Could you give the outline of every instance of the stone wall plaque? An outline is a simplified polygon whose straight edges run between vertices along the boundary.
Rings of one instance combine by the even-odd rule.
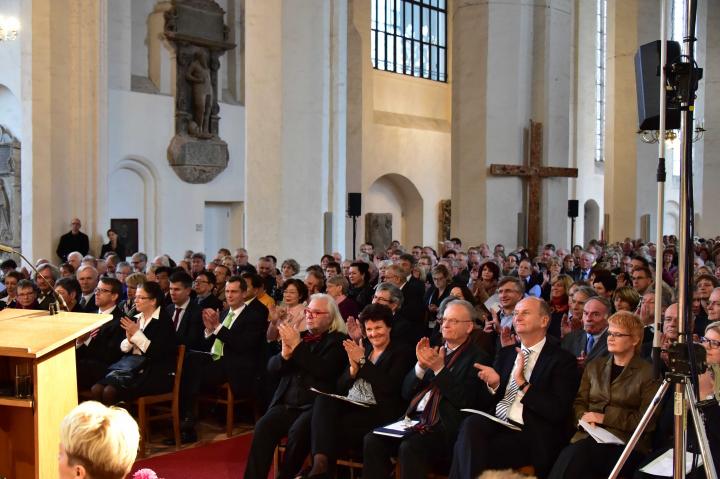
[[[21,196],[20,161],[21,145],[8,129],[0,124],[0,242],[19,250],[21,243]]]
[[[218,70],[220,65],[219,57],[226,51],[234,48],[235,44],[228,42],[228,28],[224,23],[224,10],[212,0],[172,0],[170,9],[165,13],[165,36],[176,51],[176,77],[175,134],[168,148],[168,161],[178,176],[188,183],[208,183],[227,167],[229,156],[227,144],[219,136]]]
[[[393,239],[392,234],[392,213],[367,213],[365,216],[365,241],[370,242],[374,245],[375,251],[385,251],[387,247],[391,244]]]

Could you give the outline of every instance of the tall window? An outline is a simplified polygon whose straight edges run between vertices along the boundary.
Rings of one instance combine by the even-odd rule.
[[[595,126],[596,130],[595,155],[595,162],[604,162],[604,142],[606,111],[605,99],[607,44],[607,0],[596,0],[596,22],[597,26],[596,33],[596,104]]]
[[[372,7],[371,20],[371,56],[373,67],[377,69],[444,82],[447,82],[447,0],[371,0]]]

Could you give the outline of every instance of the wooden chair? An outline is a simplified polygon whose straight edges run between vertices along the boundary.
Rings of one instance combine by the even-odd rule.
[[[234,409],[237,404],[248,404],[252,409],[255,422],[260,418],[256,409],[255,402],[252,397],[236,398],[233,393],[232,389],[228,383],[225,383],[220,386],[216,395],[210,395],[206,394],[199,397],[199,402],[209,402],[226,406],[226,434],[228,438],[232,436],[234,423]]]
[[[180,432],[180,422],[179,399],[182,370],[185,354],[185,345],[178,345],[175,375],[172,391],[167,393],[139,397],[133,401],[133,405],[136,405],[138,413],[138,421],[140,432],[140,446],[139,453],[140,457],[145,457],[145,452],[146,444],[149,440],[150,436],[149,426],[150,422],[162,419],[172,419],[175,444],[176,450],[180,448],[181,443]],[[150,414],[152,409],[156,409],[158,414]]]

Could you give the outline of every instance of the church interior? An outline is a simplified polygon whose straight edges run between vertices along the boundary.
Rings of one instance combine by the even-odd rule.
[[[521,296],[543,298],[553,308],[551,286],[559,273],[592,290],[606,276],[612,276],[607,312],[617,314],[618,275],[638,298],[632,311],[647,327],[655,321],[643,307],[647,290],[634,284],[637,271],[672,293],[661,314],[678,301],[677,240],[684,228],[681,135],[676,127],[659,140],[656,131],[640,130],[636,55],[641,46],[660,40],[663,15],[668,39],[684,44],[688,4],[697,4],[693,60],[702,68],[688,140],[692,145],[695,256],[688,261],[706,269],[710,289],[702,290],[692,329],[711,355],[718,354],[719,325],[720,267],[720,136],[714,126],[720,123],[720,9],[717,0],[55,0],[0,0],[0,241],[3,280],[0,309],[9,304],[5,277],[19,289],[32,278],[38,310],[56,301],[61,310],[111,314],[93,296],[106,278],[118,279],[118,295],[111,307],[142,316],[141,329],[113,320],[128,355],[145,355],[151,342],[143,333],[155,308],[139,311],[128,297],[124,266],[129,276],[148,273],[132,287],[151,295],[179,332],[182,306],[208,297],[196,283],[213,268],[228,270],[208,295],[220,300],[214,316],[198,308],[196,347],[205,349],[203,359],[186,355],[185,367],[202,377],[210,357],[223,364],[236,344],[227,336],[237,315],[252,314],[254,274],[268,297],[260,337],[264,360],[292,363],[292,348],[313,348],[316,294],[333,295],[326,264],[335,262],[358,306],[370,307],[396,267],[412,341],[411,363],[436,378],[451,364],[452,343],[435,315],[444,290],[458,284],[473,293],[476,328],[493,336],[487,368],[512,338],[525,349],[525,339],[499,294],[504,277],[521,278]],[[49,469],[35,467],[11,448],[17,425],[1,416],[18,404],[3,400],[4,370],[18,365],[0,338],[0,477],[57,477],[54,448]],[[502,463],[496,469],[516,469],[504,477],[573,477],[572,473],[528,456],[529,469]],[[569,307],[558,318],[558,352],[567,332],[583,327],[583,305],[576,314],[568,282]],[[172,471],[173,444],[161,447],[162,438],[143,437],[160,478],[164,462]],[[228,418],[235,413],[252,424],[238,427],[248,438],[264,412],[229,401]],[[72,264],[73,283],[61,292],[30,270],[35,266],[60,282],[63,262]],[[471,478],[449,448],[448,462],[427,477]],[[206,418],[199,422],[200,444],[219,441],[226,424]],[[674,254],[661,278],[654,279],[658,231]],[[279,477],[346,477],[344,469],[289,471],[275,464]],[[362,307],[338,329],[373,350],[365,325],[353,336]],[[633,331],[631,319],[614,320],[599,334],[582,335],[583,349],[608,331]],[[486,261],[499,263],[492,287],[478,297]],[[71,340],[72,349],[87,346],[104,326],[89,327]],[[657,186],[658,140],[665,145],[667,180]],[[284,294],[293,277],[303,306],[293,313]],[[221,399],[248,392],[222,375]],[[294,313],[306,328],[293,333],[275,325]],[[500,387],[520,389],[512,361]],[[256,428],[255,442],[236,447],[253,459],[261,437]],[[336,345],[352,375],[352,346]],[[246,479],[264,468],[243,457]],[[170,298],[175,283],[188,290],[189,300]],[[197,392],[178,378],[176,398]],[[470,373],[491,386],[483,369],[470,363]],[[319,264],[321,287],[313,287],[310,270]],[[184,429],[182,452],[198,438]],[[162,298],[143,283],[152,279],[162,286]],[[582,375],[587,349],[574,351]],[[86,286],[80,274],[88,264],[94,273]],[[439,286],[435,276],[446,271],[450,287]],[[229,419],[227,436],[239,434],[237,421]],[[79,398],[72,393],[62,408],[66,414]],[[529,301],[529,308],[543,316],[546,306]],[[431,348],[420,337],[439,334]],[[362,477],[373,478],[380,469],[364,469]],[[421,291],[407,291],[414,275]],[[531,262],[528,276],[519,272],[525,260]],[[74,242],[80,228],[88,246]],[[270,389],[263,406],[276,404]],[[206,471],[197,477],[231,477]],[[658,187],[664,196],[663,210],[658,209]],[[298,451],[285,449],[288,464]],[[21,444],[21,455],[38,446]],[[243,291],[232,289],[234,274]],[[233,303],[235,293],[250,299]]]

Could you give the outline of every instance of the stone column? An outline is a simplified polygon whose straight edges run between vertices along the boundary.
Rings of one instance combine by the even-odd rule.
[[[717,61],[720,55],[720,9],[712,3],[699,10],[706,12],[706,17],[702,18],[699,12],[698,25],[698,31],[699,43],[704,44],[704,61],[700,60],[700,65],[704,70],[704,77],[701,84],[704,99],[703,112],[705,125],[708,130],[702,142],[704,149],[701,177],[695,176],[696,180],[695,184],[700,190],[700,206],[701,213],[697,233],[702,236],[709,237],[717,235],[720,218],[720,189],[717,185],[720,181],[720,135],[717,131],[717,125],[720,125],[720,66]]]
[[[102,57],[105,51],[106,1],[86,0],[34,0],[23,4],[25,23],[22,34],[31,36],[31,41],[23,42],[23,128],[24,134],[22,175],[21,179],[24,196],[22,219],[22,252],[30,258],[46,258],[56,261],[55,248],[60,235],[69,230],[69,221],[74,215],[82,219],[84,231],[91,237],[91,252],[97,253],[102,239],[99,234],[110,225],[97,223],[101,216],[102,203],[98,201],[101,171],[97,165],[106,161],[105,136],[106,115],[102,106],[107,103],[107,77]]]
[[[246,182],[247,213],[246,218],[247,247],[253,259],[262,254],[276,253],[278,257],[295,257],[303,266],[317,262],[322,254],[323,214],[328,208],[330,106],[330,15],[329,0],[311,0],[300,3],[275,1],[247,3],[246,60],[247,83],[246,88]]]
[[[568,166],[569,93],[571,22],[569,1],[547,1],[540,7],[520,1],[469,0],[453,3],[452,84],[452,232],[470,245],[485,241],[492,244],[500,242],[514,247],[518,236],[517,214],[524,211],[524,188],[521,179],[488,177],[488,166],[493,163],[522,164],[526,161],[525,131],[531,119],[544,123],[544,165]],[[564,213],[568,192],[568,179],[544,180],[543,237],[561,244],[566,243],[567,223]]]

